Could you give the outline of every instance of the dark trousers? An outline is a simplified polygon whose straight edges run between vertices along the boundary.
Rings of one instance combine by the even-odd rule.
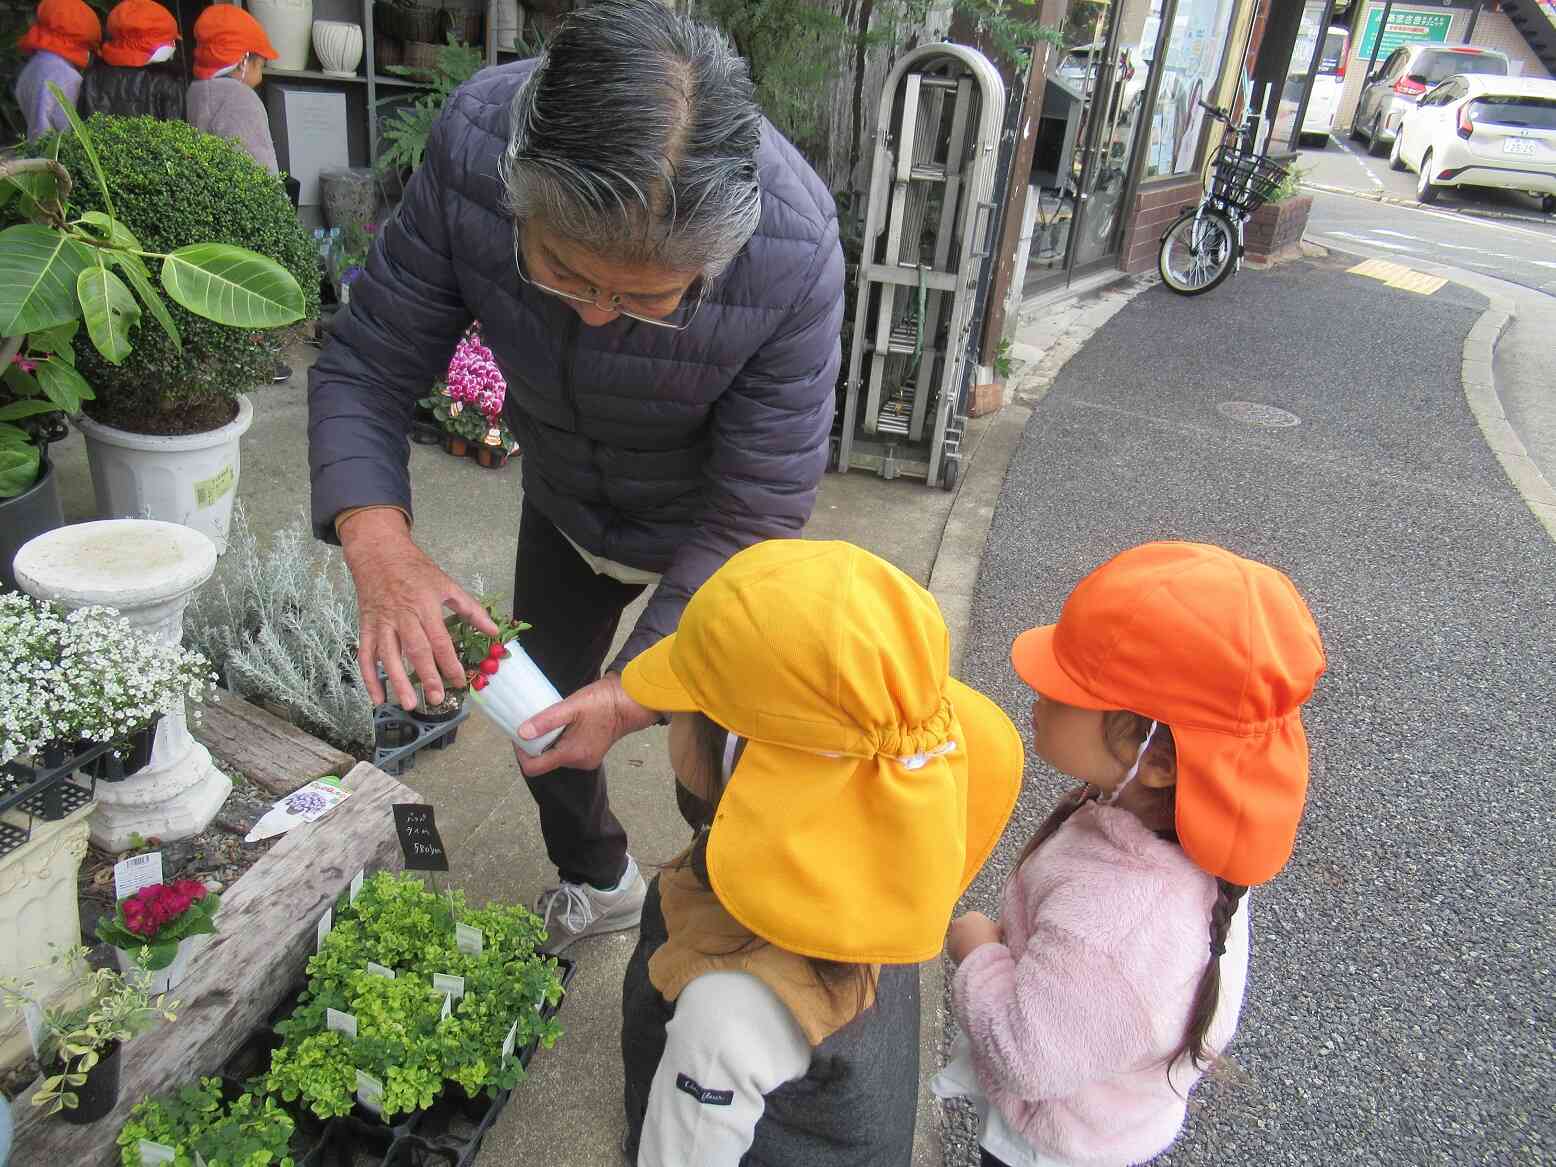
[[[1006,1167],[1003,1161],[994,1156],[986,1150],[980,1147],[980,1167]]]
[[[523,504],[514,582],[514,615],[534,626],[519,637],[525,650],[564,697],[598,679],[624,609],[642,593],[644,585],[626,584],[594,572],[555,526],[526,500]],[[564,880],[609,887],[618,882],[625,868],[627,835],[609,807],[604,767],[592,770],[560,769],[526,781],[539,810],[541,828],[549,856]]]

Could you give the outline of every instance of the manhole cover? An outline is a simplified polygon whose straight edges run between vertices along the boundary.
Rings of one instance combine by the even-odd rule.
[[[1301,425],[1301,420],[1297,415],[1275,407],[1254,402],[1240,401],[1226,401],[1217,405],[1218,412],[1229,419],[1236,421],[1268,428],[1282,428]]]

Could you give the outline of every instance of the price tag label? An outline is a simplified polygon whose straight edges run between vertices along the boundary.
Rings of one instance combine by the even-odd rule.
[[[455,998],[462,998],[465,992],[465,977],[440,973],[435,973],[432,978],[434,990],[447,994]]]
[[[357,1018],[352,1014],[336,1010],[332,1008],[327,1008],[326,1019],[326,1030],[341,1032],[354,1040],[357,1036]]]
[[[137,1148],[142,1167],[151,1167],[156,1164],[174,1163],[176,1159],[176,1153],[174,1148],[167,1145],[143,1139],[138,1141]]]
[[[161,851],[157,851],[125,859],[115,864],[114,873],[116,899],[122,900],[147,886],[163,882],[163,864]]]
[[[356,1097],[358,1102],[375,1114],[381,1114],[384,1089],[383,1083],[361,1070],[356,1070]]]
[[[386,979],[396,979],[396,974],[394,970],[378,963],[369,961],[366,965],[366,970],[369,974]]]
[[[349,902],[354,904],[356,899],[362,890],[365,879],[365,869],[357,872],[350,882],[349,897]]]
[[[455,924],[455,935],[456,947],[459,952],[469,955],[480,955],[484,949],[484,934],[480,929],[464,924]]]
[[[325,939],[331,931],[333,926],[333,907],[325,909],[319,920],[316,931],[316,952],[321,952]]]
[[[449,860],[435,823],[434,808],[427,804],[402,803],[393,805],[392,810],[406,870],[449,871]]]
[[[516,1044],[517,1022],[516,1019],[511,1026],[506,1036],[502,1047],[501,1056],[506,1058],[514,1054]]]

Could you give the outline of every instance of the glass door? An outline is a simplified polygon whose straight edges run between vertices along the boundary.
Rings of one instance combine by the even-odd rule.
[[[1029,196],[1037,201],[1026,289],[1027,293],[1067,284],[1075,273],[1116,258],[1120,249],[1127,191],[1161,18],[1162,0],[1071,0],[1064,27],[1068,44],[1046,82]]]

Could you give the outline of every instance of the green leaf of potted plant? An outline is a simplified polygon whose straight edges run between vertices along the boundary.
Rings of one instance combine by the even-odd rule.
[[[144,980],[148,992],[164,992],[176,986],[186,975],[195,937],[216,934],[215,918],[221,899],[198,880],[180,880],[170,884],[156,883],[118,901],[113,917],[100,918],[95,931],[99,939],[113,945],[120,968],[128,978]]]
[[[243,1091],[234,1097],[217,1077],[204,1077],[174,1093],[142,1100],[134,1107],[117,1137],[123,1167],[143,1167],[145,1160],[139,1148],[142,1140],[174,1151],[173,1167],[194,1167],[197,1154],[206,1164],[233,1167],[263,1167],[268,1164],[289,1167],[294,1162],[291,1145],[296,1123],[275,1099]]]

